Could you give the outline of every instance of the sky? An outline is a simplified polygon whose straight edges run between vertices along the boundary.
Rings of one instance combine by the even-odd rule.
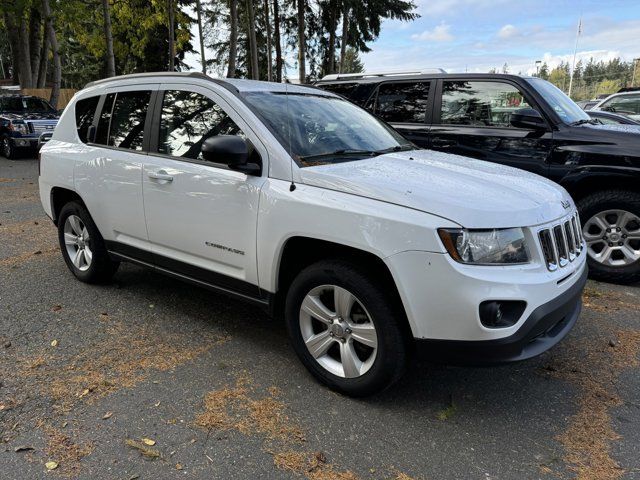
[[[535,74],[537,59],[546,62],[551,69],[563,60],[572,63],[578,25],[582,17],[581,35],[578,40],[577,59],[586,62],[592,57],[597,61],[619,57],[628,62],[640,56],[640,0],[572,0],[414,0],[420,18],[411,22],[388,20],[383,22],[380,37],[369,45],[372,51],[361,55],[366,71],[411,70],[429,68],[442,68],[449,72],[485,72],[492,68],[500,70],[506,62],[509,73]],[[191,54],[187,60],[195,69],[199,68],[197,56]],[[295,52],[287,52],[287,62],[295,64]],[[297,77],[295,68],[289,68],[289,78]],[[196,36],[193,45],[198,45]]]

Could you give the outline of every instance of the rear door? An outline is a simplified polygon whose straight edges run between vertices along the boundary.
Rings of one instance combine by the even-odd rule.
[[[374,95],[367,106],[378,116],[390,124],[407,139],[419,146],[425,148],[429,147],[429,126],[434,95],[433,89],[431,88],[432,82],[428,80],[420,80],[418,81],[387,81],[379,84]]]
[[[163,268],[245,296],[257,298],[260,294],[258,287],[256,255],[256,235],[259,193],[268,170],[266,149],[239,114],[218,94],[207,88],[182,84],[164,84],[158,93],[152,129],[152,151],[144,160],[143,188],[146,222],[156,264]],[[202,158],[201,147],[205,139],[216,135],[238,135],[248,140],[253,147],[253,161],[262,162],[264,176],[258,177],[231,170],[224,164],[207,161]]]
[[[100,98],[94,122],[97,131],[93,141],[87,142],[87,128],[79,129],[80,140],[87,143],[78,156],[74,173],[76,188],[86,204],[107,243],[108,248],[140,258],[150,251],[145,221],[142,193],[142,173],[149,140],[146,126],[150,122],[151,102],[153,92],[158,89],[158,85],[130,85],[110,88]],[[75,114],[82,115],[80,110]]]
[[[542,112],[533,101],[524,94],[515,83],[499,80],[487,80],[443,79],[438,81],[438,89],[434,106],[433,122],[430,133],[430,148],[437,150],[471,157],[503,164],[523,169],[546,176],[548,172],[548,162],[552,147],[553,135],[550,127],[543,131],[538,131],[513,127],[510,123],[511,113],[523,108],[532,108]]]

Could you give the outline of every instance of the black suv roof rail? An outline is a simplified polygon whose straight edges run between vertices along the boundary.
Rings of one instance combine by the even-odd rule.
[[[325,75],[321,80],[323,81],[347,79],[355,79],[373,77],[375,77],[409,75],[432,74],[436,73],[441,74],[447,73],[443,68],[425,68],[423,69],[419,69],[408,71],[396,71],[364,72],[360,73],[334,74]]]
[[[102,79],[87,83],[84,88],[85,88],[121,80],[141,78],[164,76],[175,77],[193,77],[210,80],[214,80],[207,75],[200,72],[145,72],[143,73],[137,73],[124,75]]]

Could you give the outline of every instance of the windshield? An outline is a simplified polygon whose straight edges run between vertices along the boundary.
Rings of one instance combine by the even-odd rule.
[[[276,92],[249,92],[244,94],[245,101],[255,109],[283,146],[302,167],[348,161],[369,157],[388,152],[416,148],[382,121],[360,108],[343,99],[324,95]]]
[[[557,87],[545,80],[538,78],[534,78],[527,80],[554,110],[563,121],[569,124],[581,122],[586,123],[592,119],[574,102],[563,92]]]
[[[47,101],[36,97],[10,97],[3,100],[3,109],[10,112],[29,113],[51,113],[55,111]]]

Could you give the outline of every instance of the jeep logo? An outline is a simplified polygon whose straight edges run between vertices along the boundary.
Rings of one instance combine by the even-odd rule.
[[[564,209],[569,209],[571,205],[572,204],[568,201],[563,200],[562,202],[561,200],[561,205],[562,205]]]

